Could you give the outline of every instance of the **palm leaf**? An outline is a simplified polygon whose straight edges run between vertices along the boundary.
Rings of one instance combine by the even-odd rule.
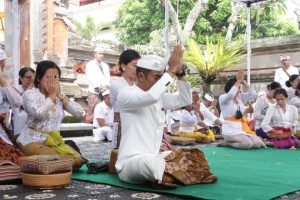
[[[205,49],[203,52],[200,46],[195,40],[191,38],[187,38],[187,49],[184,54],[184,61],[195,67],[198,72],[204,81],[211,81],[215,79],[219,73],[225,69],[233,66],[239,62],[244,56],[244,51],[242,50],[243,44],[242,42],[236,42],[230,45],[220,34],[216,45],[214,45],[212,40],[206,37],[206,44]]]

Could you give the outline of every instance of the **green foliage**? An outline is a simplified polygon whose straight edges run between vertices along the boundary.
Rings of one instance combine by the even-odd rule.
[[[73,21],[74,25],[76,26],[76,30],[80,33],[82,37],[88,41],[90,41],[97,36],[100,30],[104,28],[110,27],[113,26],[109,23],[104,23],[96,24],[92,16],[87,16],[85,22],[83,23],[78,22],[80,21],[74,20]]]
[[[242,50],[243,45],[241,42],[237,42],[230,44],[219,34],[216,46],[213,44],[213,40],[206,37],[206,43],[205,50],[202,50],[200,46],[194,39],[190,38],[187,39],[187,45],[188,47],[184,54],[184,61],[189,64],[195,67],[198,72],[204,83],[209,84],[216,78],[219,73],[225,69],[233,66],[239,62],[244,56],[244,52]],[[206,88],[203,90],[210,90],[210,88]]]
[[[158,0],[147,1],[131,0],[125,0],[118,12],[117,17],[115,24],[118,30],[117,35],[120,41],[124,42],[124,43],[129,45],[140,44],[144,44],[150,42],[150,34],[153,30],[157,30],[163,27],[163,13],[162,14],[163,7],[159,4]]]
[[[119,10],[116,22],[116,26],[118,30],[118,36],[121,42],[128,45],[150,43],[150,33],[155,30],[164,29],[164,8],[160,1],[161,0],[125,0]],[[279,0],[277,1],[251,7],[252,25],[252,38],[258,38],[285,35],[294,34],[297,30],[295,26],[289,22],[280,20],[279,15],[283,13],[285,8],[284,0]],[[193,36],[198,43],[205,44],[207,34],[215,44],[219,35],[225,36],[227,31],[228,21],[231,14],[231,0],[209,0],[207,5],[201,12],[193,28],[194,33]],[[182,25],[183,26],[190,11],[198,0],[181,0],[179,3],[179,20]],[[246,26],[246,10],[244,5],[244,8],[240,14],[237,26],[233,34],[233,38],[234,40],[246,37],[245,36]],[[171,0],[173,7],[177,10],[177,0]]]
[[[202,86],[202,80],[200,76],[199,75],[191,74],[187,74],[185,78],[190,84],[191,84],[192,88],[199,88],[200,86],[201,84]]]

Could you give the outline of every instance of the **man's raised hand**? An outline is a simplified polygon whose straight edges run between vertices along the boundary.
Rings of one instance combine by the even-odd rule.
[[[182,68],[182,59],[184,50],[183,49],[181,45],[177,45],[172,52],[172,53],[168,62],[169,67],[167,71],[173,78],[177,72],[181,72]]]

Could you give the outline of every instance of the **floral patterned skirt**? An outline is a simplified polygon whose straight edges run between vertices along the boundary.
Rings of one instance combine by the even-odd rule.
[[[169,186],[189,185],[193,184],[206,183],[212,183],[217,181],[217,177],[210,172],[210,168],[208,163],[203,152],[196,148],[192,149],[180,149],[172,152],[165,158],[166,162],[165,169],[162,181],[162,185]]]
[[[20,147],[14,144],[13,145],[6,143],[0,136],[0,145],[1,149],[0,154],[0,159],[3,160],[8,160],[18,165],[19,165],[20,159],[24,154],[23,153]]]
[[[16,164],[17,165],[19,165],[20,159],[24,154],[22,150],[19,146],[15,141],[13,135],[13,133],[4,125],[5,118],[1,116],[0,119],[0,125],[4,132],[5,132],[12,143],[13,144],[10,144],[6,143],[0,136],[0,159],[3,160],[8,160]]]

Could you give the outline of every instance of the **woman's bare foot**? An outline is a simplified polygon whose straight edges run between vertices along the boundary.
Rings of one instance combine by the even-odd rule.
[[[224,139],[223,138],[223,136],[221,135],[215,135],[215,139],[218,140]]]
[[[263,141],[267,147],[273,147],[273,142],[271,142],[266,140],[264,141]]]
[[[217,147],[226,147],[230,146],[228,142],[227,141],[223,141],[223,142],[217,144]]]

